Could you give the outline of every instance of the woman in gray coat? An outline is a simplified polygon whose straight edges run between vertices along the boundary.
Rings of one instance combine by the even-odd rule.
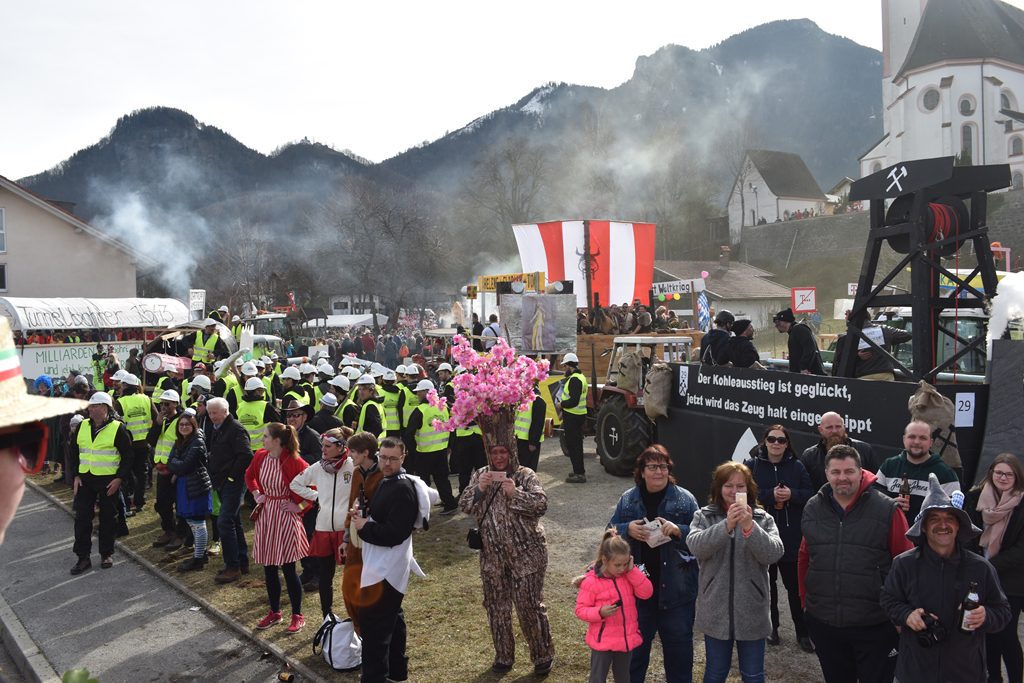
[[[771,515],[765,512],[758,503],[757,488],[749,468],[737,462],[727,462],[717,467],[713,475],[709,504],[694,514],[686,544],[699,562],[699,587],[694,628],[705,634],[706,663],[703,683],[724,683],[731,667],[733,644],[735,640],[740,673],[744,683],[761,683],[765,680],[764,669],[765,640],[772,631],[769,608],[769,586],[768,567],[783,556],[784,546]]]

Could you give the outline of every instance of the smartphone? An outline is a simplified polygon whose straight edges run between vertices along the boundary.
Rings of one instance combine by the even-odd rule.
[[[618,600],[616,600],[612,605],[618,608],[621,608],[622,606],[622,600],[620,599]]]
[[[507,478],[507,472],[503,470],[492,470],[491,473],[492,477],[492,481],[498,482],[503,481]]]
[[[735,497],[736,503],[741,503],[739,504],[747,505],[747,494],[744,490],[743,492],[736,492]]]

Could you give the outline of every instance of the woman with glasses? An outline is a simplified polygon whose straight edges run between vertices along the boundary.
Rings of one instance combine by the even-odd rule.
[[[255,625],[258,630],[266,629],[282,621],[279,567],[284,574],[292,610],[288,633],[298,633],[306,623],[302,612],[302,587],[296,571],[295,562],[307,556],[309,547],[301,517],[309,506],[308,502],[289,488],[290,482],[307,468],[307,464],[298,454],[299,446],[294,427],[271,422],[265,427],[263,448],[257,451],[245,473],[244,479],[257,504],[251,516],[255,521],[253,549],[252,556],[255,562],[263,564],[270,607],[269,613]]]
[[[206,518],[212,511],[212,486],[207,467],[208,458],[204,434],[198,427],[194,411],[190,408],[183,412],[176,425],[176,439],[168,457],[167,467],[175,477],[176,495],[176,512],[187,524],[193,536],[193,557],[181,564],[178,568],[182,572],[202,570],[207,564],[207,545],[208,537]]]
[[[1002,681],[1001,670],[1004,662],[1009,683],[1021,683],[1024,678],[1024,656],[1018,636],[1018,621],[1024,602],[1024,512],[1020,503],[1024,494],[1024,470],[1018,457],[1010,453],[1002,453],[993,460],[983,481],[969,492],[964,507],[978,526],[984,529],[978,542],[985,556],[996,570],[1001,585],[1010,603],[1012,618],[1001,632],[986,634],[986,653],[989,682]]]
[[[805,652],[815,652],[804,623],[798,583],[797,557],[802,537],[801,522],[804,505],[814,493],[808,472],[797,456],[787,429],[777,424],[768,427],[760,444],[751,458],[744,463],[751,471],[758,490],[758,500],[773,518],[785,548],[783,557],[769,567],[770,607],[772,631],[766,643],[773,646],[781,644],[777,578],[780,573],[787,593],[791,617],[799,646]]]
[[[315,522],[315,528],[308,556],[315,559],[318,565],[318,585],[322,614],[325,618],[333,612],[333,582],[337,565],[343,564],[344,560],[341,549],[344,540],[345,520],[349,510],[349,497],[354,467],[352,460],[348,457],[347,438],[352,435],[352,430],[344,427],[330,429],[322,435],[322,459],[295,477],[289,484],[291,490],[308,500],[318,503],[319,508]]]
[[[782,558],[784,547],[773,518],[758,503],[758,489],[746,465],[730,461],[719,465],[713,473],[709,503],[695,514],[687,540],[700,565],[700,591],[697,600],[695,625],[704,634],[706,659],[703,683],[724,683],[731,668],[734,645],[738,655],[738,668],[743,683],[763,683],[765,679],[764,666],[765,640],[771,631],[768,588],[768,567]]]
[[[666,683],[679,683],[692,681],[693,651],[693,630],[698,573],[696,558],[690,552],[686,540],[694,514],[698,508],[696,500],[690,492],[677,485],[672,472],[674,463],[665,447],[656,444],[645,449],[637,458],[634,479],[636,485],[622,494],[609,524],[616,529],[621,537],[628,540],[635,561],[644,566],[654,587],[651,598],[636,601],[639,626],[643,641],[633,652],[630,662],[630,678],[634,681],[645,680],[653,638],[658,635],[662,644]]]

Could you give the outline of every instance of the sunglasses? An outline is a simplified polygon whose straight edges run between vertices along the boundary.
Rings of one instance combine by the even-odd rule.
[[[22,465],[23,472],[28,475],[38,474],[46,460],[49,429],[43,422],[33,422],[21,425],[19,430],[6,434],[0,434],[0,450],[12,450],[21,455],[28,465]]]
[[[786,444],[789,442],[788,438],[784,436],[780,437],[772,436],[768,436],[764,439],[767,443],[776,444]]]

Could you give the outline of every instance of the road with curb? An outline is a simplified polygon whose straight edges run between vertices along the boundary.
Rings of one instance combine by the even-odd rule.
[[[135,561],[119,543],[113,569],[101,570],[94,537],[93,569],[74,577],[68,573],[74,562],[72,521],[64,508],[30,484],[0,551],[0,614],[4,645],[26,681],[60,681],[57,673],[82,666],[103,683],[155,681],[240,681],[252,682],[275,681],[286,665],[275,648],[253,637],[237,624],[226,622],[199,598],[163,576],[144,560]],[[299,672],[296,680],[310,680]]]

